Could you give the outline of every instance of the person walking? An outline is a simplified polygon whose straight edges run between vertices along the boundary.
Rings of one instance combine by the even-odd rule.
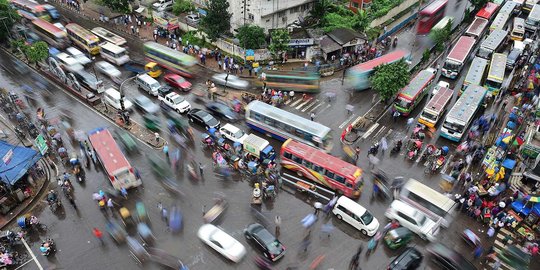
[[[114,204],[112,198],[108,198],[107,202],[107,206],[110,211],[111,211],[111,215],[114,215]]]
[[[314,121],[315,116],[316,116],[314,112],[313,111],[310,115],[311,122],[312,121]]]
[[[204,165],[203,167],[202,163],[199,163],[199,171],[202,178],[204,171]]]
[[[323,204],[317,201],[317,202],[314,203],[315,212],[314,213],[317,217],[320,211],[323,207]]]
[[[393,117],[393,121],[396,122],[398,117],[400,116],[400,115],[399,111],[395,110],[392,115]]]
[[[99,240],[102,245],[104,244],[103,237],[102,239],[103,235],[103,234],[98,228],[94,227],[92,230],[94,236]]]
[[[278,238],[279,240],[280,234],[280,228],[282,221],[280,216],[278,215],[279,216],[275,216],[275,234],[276,238]]]
[[[159,143],[160,141],[160,137],[159,133],[155,132],[154,134],[156,143]]]

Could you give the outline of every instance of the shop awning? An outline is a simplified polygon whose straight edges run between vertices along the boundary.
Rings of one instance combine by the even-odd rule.
[[[19,146],[12,145],[4,141],[0,141],[0,156],[2,157],[2,161],[0,161],[0,180],[5,183],[9,185],[13,185],[24,176],[29,168],[31,167],[42,157],[41,154],[33,149]]]
[[[141,7],[143,6],[139,7],[139,8],[135,10],[135,12],[141,14],[145,9],[145,7]]]
[[[323,52],[327,54],[337,51],[341,49],[341,46],[329,37],[328,36],[324,36],[320,42],[320,47]]]

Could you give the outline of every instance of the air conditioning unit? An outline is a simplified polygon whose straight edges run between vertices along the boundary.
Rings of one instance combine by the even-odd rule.
[[[288,32],[291,33],[293,32],[294,28],[292,27],[287,27]]]

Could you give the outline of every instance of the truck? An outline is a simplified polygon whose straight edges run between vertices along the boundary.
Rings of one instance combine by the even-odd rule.
[[[180,114],[188,112],[191,108],[191,104],[180,95],[175,92],[170,91],[166,92],[159,91],[158,100],[159,100],[162,107],[169,108],[175,111]]]
[[[540,126],[533,123],[527,129],[526,135],[525,138],[525,142],[523,145],[522,150],[521,148],[522,155],[528,157],[535,160],[540,153]]]
[[[253,134],[249,134],[243,142],[243,149],[248,153],[258,158],[260,161],[269,160],[271,161],[275,159],[276,155],[275,151],[268,141],[264,139]]]

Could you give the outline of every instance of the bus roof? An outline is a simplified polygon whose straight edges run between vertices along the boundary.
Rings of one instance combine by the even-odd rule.
[[[448,103],[452,98],[453,94],[454,93],[452,89],[445,87],[441,87],[438,91],[436,95],[434,95],[425,107],[424,110],[430,110],[438,112],[441,112],[443,109]]]
[[[537,19],[535,20],[540,20],[540,6],[539,4],[535,4],[531,10],[529,14],[528,18]]]
[[[382,64],[392,63],[401,59],[404,58],[408,57],[409,53],[403,50],[397,50],[384,55],[383,55],[379,57],[363,63],[357,65],[351,68],[352,69],[361,72],[369,71]]]
[[[514,10],[518,5],[519,4],[513,1],[507,1],[501,8],[499,12],[500,13],[507,13],[511,14],[515,11]]]
[[[488,74],[488,79],[496,80],[502,82],[504,79],[506,64],[507,59],[507,55],[505,54],[498,53],[494,53],[492,57]]]
[[[458,41],[454,46],[447,58],[451,60],[454,60],[463,63],[471,50],[472,50],[476,41],[475,38],[467,36],[461,36]]]
[[[36,18],[38,19],[33,20],[32,23],[35,26],[47,31],[52,34],[58,37],[58,35],[63,36],[67,36],[67,34],[59,28],[53,24],[46,21],[42,19]]]
[[[499,12],[490,26],[490,30],[500,29],[502,30],[506,24],[509,19],[510,15],[510,13],[503,12]]]
[[[478,37],[484,30],[488,24],[489,22],[488,20],[484,18],[476,17],[467,30],[466,33],[467,34],[471,36],[475,36]]]
[[[416,95],[418,95],[425,86],[427,84],[431,81],[432,81],[435,76],[433,72],[428,70],[422,70],[416,75],[406,87],[402,89],[399,95],[399,96],[403,96],[409,99],[413,99]]]
[[[155,50],[167,55],[167,56],[174,57],[180,59],[183,63],[181,64],[188,66],[192,66],[196,64],[197,60],[193,57],[187,54],[172,49],[168,47],[155,42],[145,42],[143,47],[150,49]]]
[[[434,29],[442,29],[447,25],[449,21],[454,20],[454,17],[450,16],[445,16],[444,18],[439,21],[436,25],[432,27],[432,31]]]
[[[99,39],[96,35],[92,33],[88,30],[81,26],[75,23],[70,23],[64,26],[68,31],[72,31],[77,33],[79,35],[83,36],[88,39],[91,40],[99,40]]]
[[[322,165],[323,164],[329,169],[343,175],[348,175],[353,176],[357,179],[360,175],[361,177],[362,169],[356,166],[341,159],[328,154],[323,151],[300,142],[290,139],[289,139],[282,145],[282,149],[288,149],[291,153],[299,156],[311,162]]]
[[[252,111],[257,112],[276,119],[285,119],[296,127],[303,130],[307,131],[320,138],[325,138],[331,130],[330,128],[318,123],[289,112],[278,108],[261,101],[255,100],[246,105],[246,111]]]
[[[320,75],[316,72],[308,71],[283,71],[277,70],[275,71],[264,71],[264,74],[265,72],[267,78],[271,77],[288,78],[296,78],[304,80],[309,79],[314,80],[318,80]]]
[[[91,32],[107,41],[114,43],[114,45],[121,46],[127,43],[126,39],[104,28],[100,27],[96,27],[91,30]]]
[[[477,12],[476,17],[479,17],[484,18],[489,20],[493,17],[497,10],[499,6],[499,5],[496,4],[491,2],[487,2],[485,6],[479,11]]]
[[[105,42],[105,43],[101,45],[101,49],[102,48],[115,54],[117,54],[126,51],[126,49],[122,47],[121,47],[109,42]]]
[[[485,71],[489,61],[483,58],[479,57],[475,57],[472,61],[467,74],[465,78],[464,83],[470,84],[473,85],[481,85],[482,79],[485,73]]]
[[[431,15],[435,13],[440,10],[440,9],[445,7],[448,1],[449,0],[436,0],[420,11],[420,15]]]
[[[111,174],[121,169],[129,168],[131,166],[118,146],[116,142],[111,134],[107,129],[103,128],[99,128],[89,132],[89,140],[100,159],[106,171]]]
[[[460,121],[467,123],[470,119],[476,113],[477,109],[487,92],[487,91],[484,87],[476,85],[471,85],[465,90],[450,110],[447,116],[447,119],[452,119]]]
[[[410,178],[403,188],[403,191],[407,192],[411,192],[428,201],[429,203],[434,204],[439,208],[443,209],[447,213],[451,211],[455,204],[456,204],[454,200],[418,181]]]
[[[505,40],[508,34],[509,33],[505,30],[499,29],[494,29],[489,35],[481,44],[481,47],[488,49],[493,51],[497,49],[501,43]]]

